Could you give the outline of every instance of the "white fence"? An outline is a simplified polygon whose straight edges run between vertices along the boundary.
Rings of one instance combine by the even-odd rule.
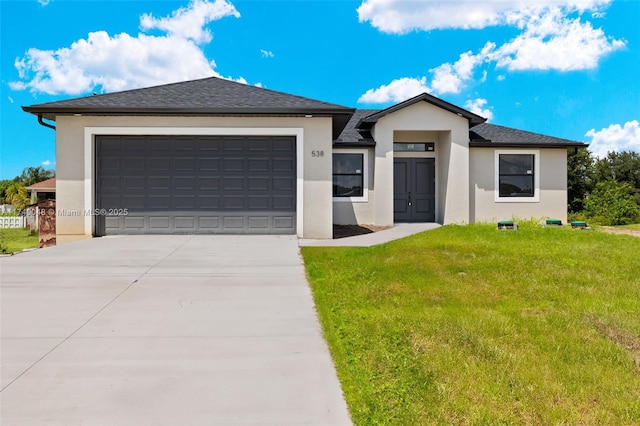
[[[25,216],[0,216],[0,228],[25,228]]]

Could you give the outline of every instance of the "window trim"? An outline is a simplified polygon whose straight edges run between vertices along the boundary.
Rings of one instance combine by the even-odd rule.
[[[332,152],[332,168],[333,166],[333,155],[340,154],[361,154],[363,157],[363,170],[362,174],[363,178],[363,195],[356,197],[332,197],[334,202],[368,202],[368,191],[369,171],[368,167],[369,157],[369,149],[334,149]],[[333,191],[333,168],[332,170],[331,178],[332,186],[332,193]]]
[[[494,189],[495,195],[495,202],[506,203],[536,203],[540,201],[540,150],[495,150],[494,169],[494,173],[495,185]],[[500,174],[499,165],[500,155],[510,155],[534,155],[534,197],[500,197],[499,187],[500,179]]]

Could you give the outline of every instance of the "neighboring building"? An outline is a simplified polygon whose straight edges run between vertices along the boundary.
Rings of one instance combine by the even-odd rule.
[[[332,238],[332,224],[368,224],[388,226],[396,222],[468,223],[517,218],[552,217],[566,221],[567,195],[567,148],[586,144],[484,123],[486,119],[426,93],[383,110],[358,110],[216,78],[205,79],[24,107],[25,111],[56,122],[58,242],[91,235],[193,233],[295,234],[305,238]]]
[[[44,181],[39,182],[26,187],[26,188],[30,193],[30,199],[32,204],[49,199],[56,199],[56,178],[51,178]]]

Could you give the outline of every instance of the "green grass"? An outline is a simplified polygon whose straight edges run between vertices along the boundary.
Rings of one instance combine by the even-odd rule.
[[[625,228],[629,229],[640,230],[640,224],[631,224],[627,225],[617,226],[617,228]]]
[[[14,253],[29,248],[34,248],[39,246],[39,238],[37,233],[32,233],[29,229],[17,228],[13,228],[9,229],[0,229],[0,253]]]
[[[360,425],[391,424],[640,424],[640,237],[521,224],[519,231],[497,231],[494,225],[449,226],[373,248],[303,248],[302,252],[322,324],[354,422]]]

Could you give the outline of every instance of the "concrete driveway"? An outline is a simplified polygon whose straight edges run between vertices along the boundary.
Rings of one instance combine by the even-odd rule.
[[[0,259],[1,300],[1,363],[0,424],[5,425],[211,425],[220,424],[327,425],[350,424],[350,419],[333,365],[319,325],[294,236],[130,236],[87,240]]]

